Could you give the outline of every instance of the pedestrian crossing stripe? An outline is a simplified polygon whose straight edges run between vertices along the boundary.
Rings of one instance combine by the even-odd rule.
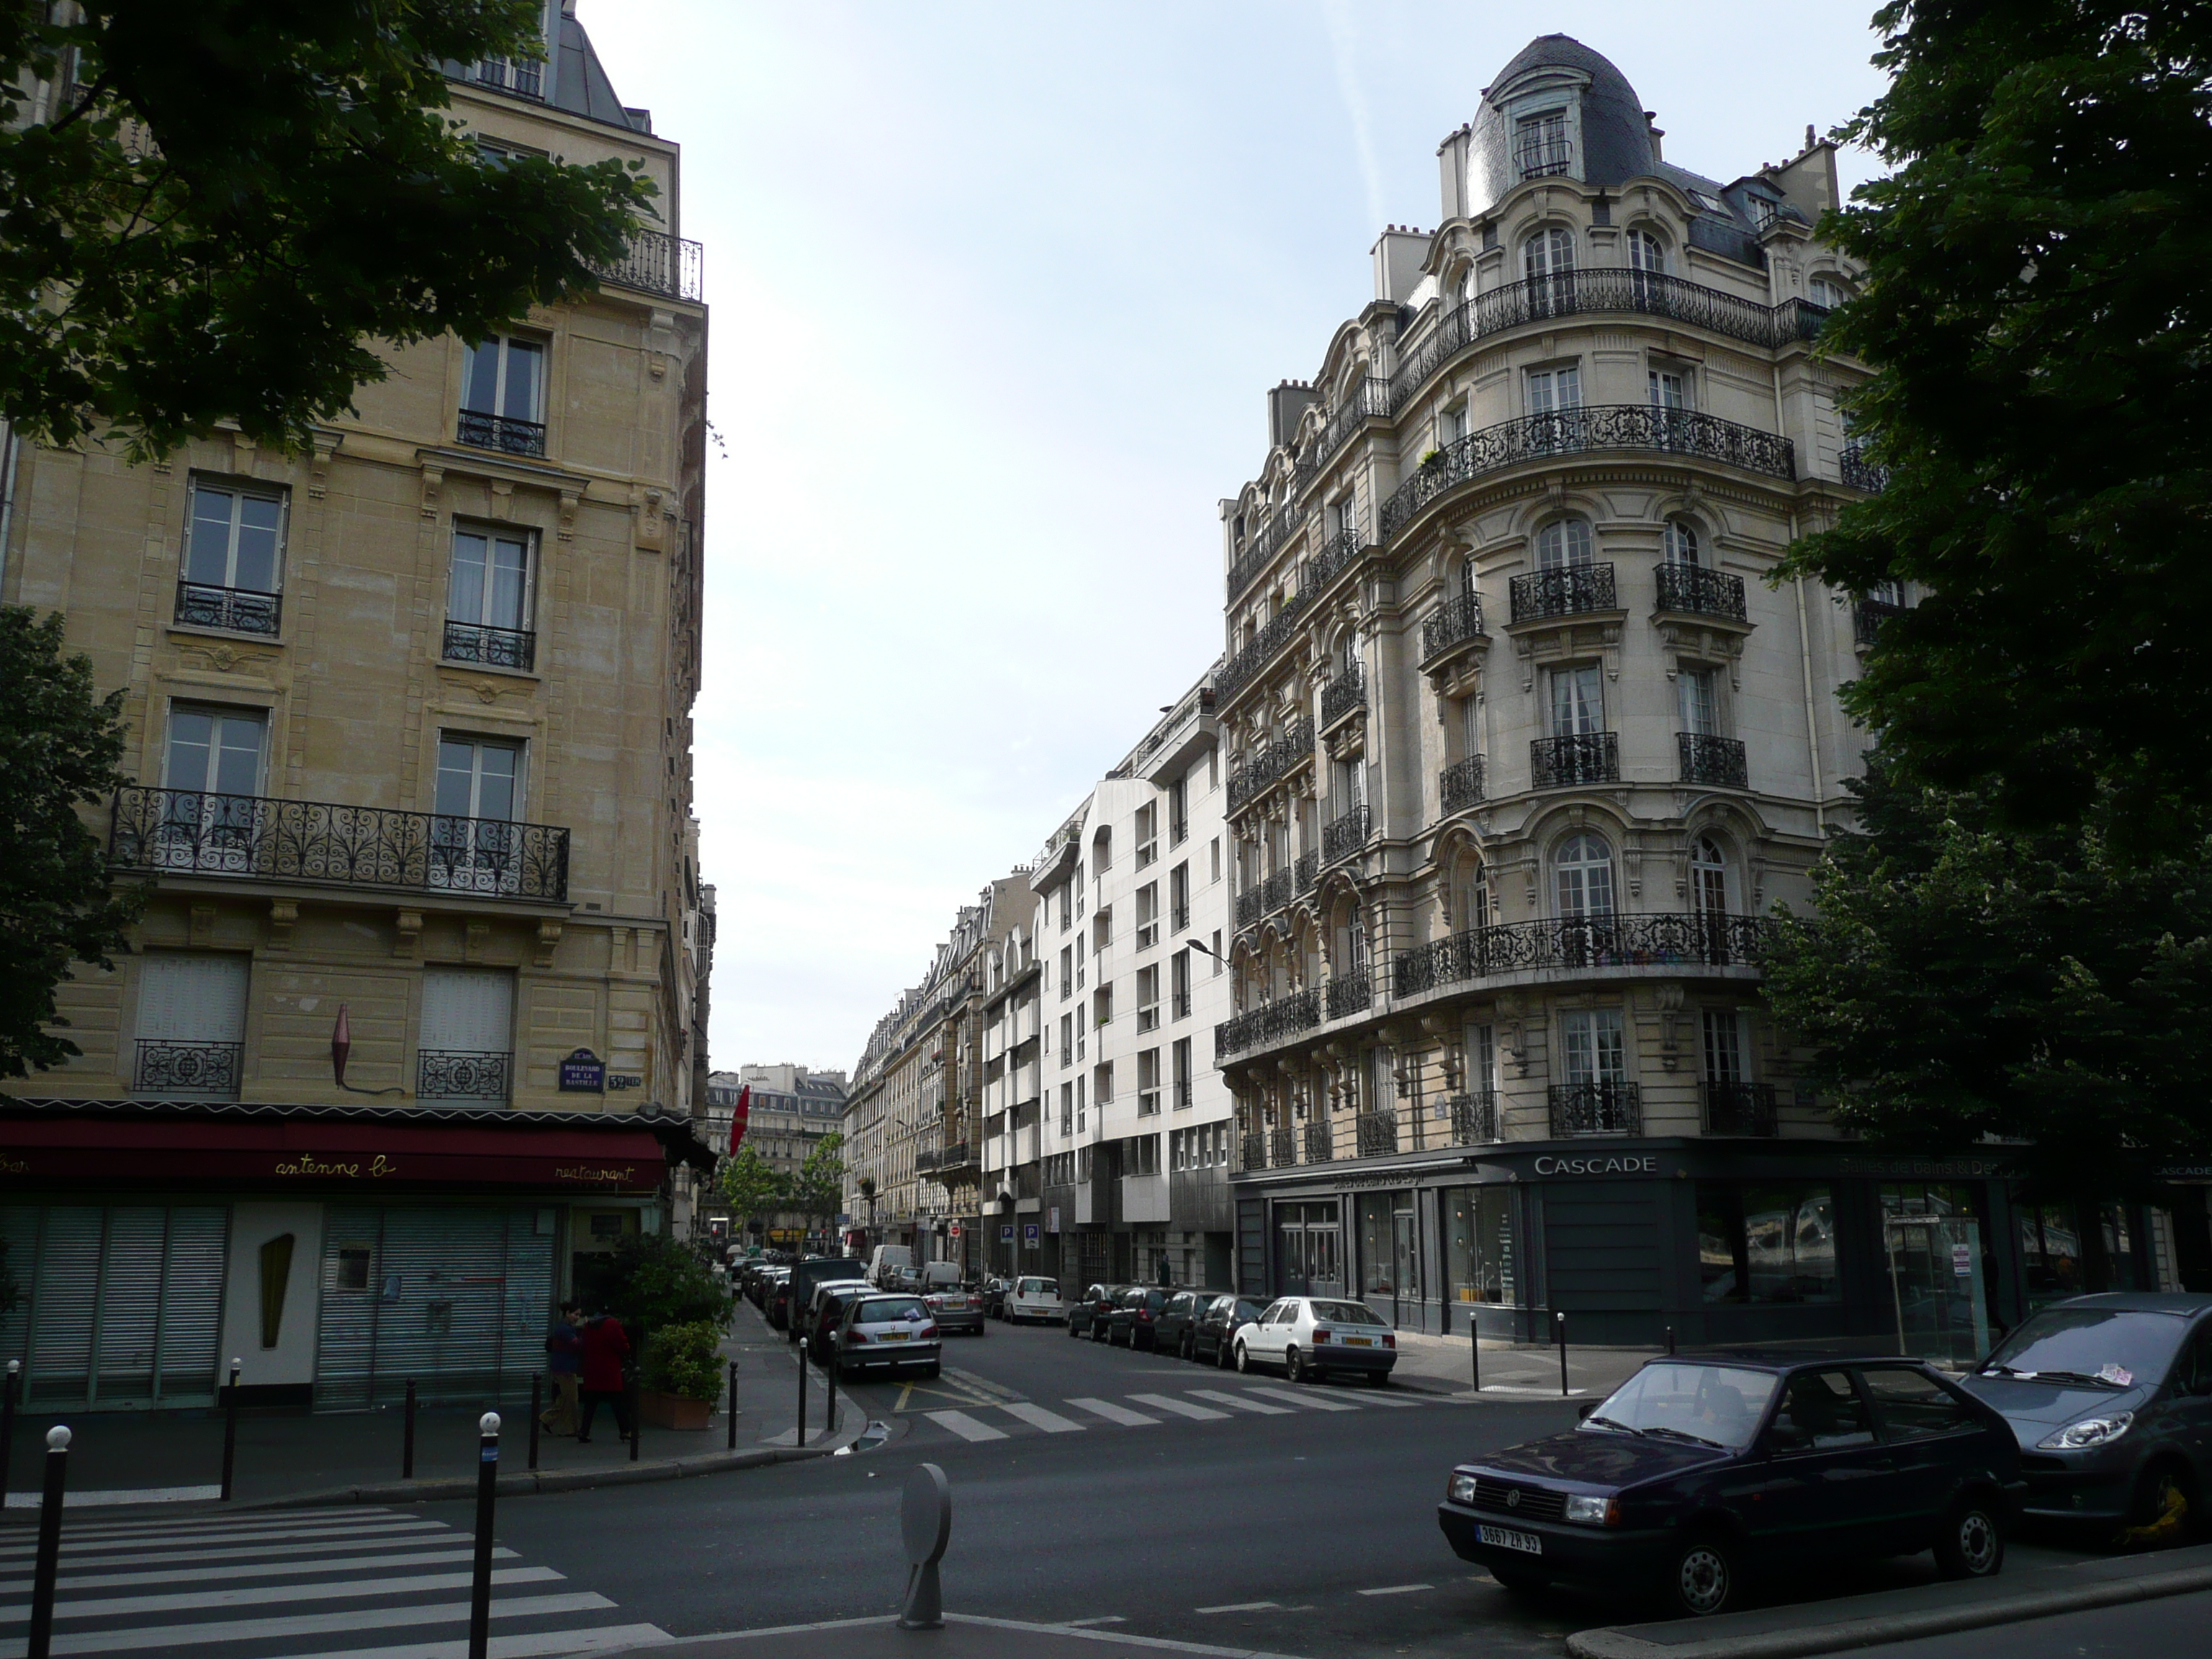
[[[1334,1397],[1314,1391],[1260,1386],[1237,1389],[1192,1389],[1185,1395],[1139,1392],[1125,1397],[1145,1412],[1096,1396],[1076,1396],[1062,1402],[1079,1415],[1071,1416],[1029,1401],[1007,1401],[975,1410],[927,1410],[921,1414],[963,1440],[980,1443],[1010,1438],[1008,1431],[977,1413],[984,1409],[999,1412],[1049,1435],[1079,1432],[1104,1423],[1118,1426],[1156,1426],[1170,1417],[1195,1421],[1226,1421],[1233,1412],[1260,1415],[1292,1415],[1300,1410],[1335,1413],[1360,1411],[1367,1407],[1416,1408],[1437,1402],[1425,1398],[1375,1395],[1352,1398]]]

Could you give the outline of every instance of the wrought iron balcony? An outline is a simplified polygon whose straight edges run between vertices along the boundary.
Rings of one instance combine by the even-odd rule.
[[[1640,1134],[1642,1129],[1639,1085],[1632,1082],[1585,1081],[1549,1086],[1550,1132],[1554,1139],[1586,1136]]]
[[[1839,480],[1848,486],[1877,494],[1886,488],[1888,481],[1888,469],[1868,460],[1861,444],[1851,442],[1844,445],[1838,455]]]
[[[1493,1091],[1485,1091],[1454,1097],[1449,1103],[1452,1143],[1462,1146],[1491,1145],[1501,1140],[1498,1097]]]
[[[1393,1156],[1399,1151],[1397,1119],[1394,1111],[1360,1112],[1355,1118],[1355,1142],[1358,1158]]]
[[[1320,859],[1318,850],[1310,850],[1299,856],[1294,866],[1294,884],[1297,896],[1302,896],[1315,890],[1317,885]]]
[[[1241,1137],[1239,1168],[1248,1170],[1262,1170],[1267,1167],[1266,1132],[1260,1131],[1247,1131]]]
[[[1217,697],[1226,698],[1252,677],[1294,636],[1310,603],[1310,590],[1303,589],[1286,601],[1284,607],[1257,630],[1250,641],[1229,659],[1214,680]]]
[[[1867,647],[1873,643],[1882,625],[1891,618],[1902,613],[1906,607],[1893,602],[1872,599],[1862,599],[1856,602],[1854,607],[1854,630],[1856,641],[1859,647]]]
[[[243,1048],[242,1042],[170,1039],[139,1039],[137,1043],[133,1074],[133,1093],[144,1098],[189,1097],[235,1100],[239,1093]]]
[[[1571,144],[1562,137],[1523,142],[1516,149],[1516,163],[1521,179],[1566,173],[1571,169],[1573,159]]]
[[[1561,917],[1535,921],[1496,924],[1472,929],[1398,953],[1394,961],[1394,988],[1398,998],[1410,998],[1446,985],[1523,971],[1680,966],[1717,967],[1757,965],[1764,957],[1770,928],[1763,917],[1701,911]]]
[[[1229,806],[1233,812],[1312,757],[1315,733],[1311,722],[1303,722],[1289,732],[1265,746],[1254,757],[1231,773],[1229,782]]]
[[[1328,1163],[1334,1161],[1334,1142],[1330,1125],[1325,1120],[1308,1121],[1304,1127],[1304,1161],[1309,1164]]]
[[[1372,998],[1371,976],[1364,968],[1334,975],[1325,987],[1326,1017],[1332,1021],[1366,1011],[1370,1007]]]
[[[545,453],[546,428],[544,423],[464,409],[458,414],[457,441],[462,444],[510,454],[541,457]]]
[[[1741,577],[1698,566],[1670,562],[1657,566],[1657,606],[1660,611],[1717,617],[1747,623],[1745,583]]]
[[[1610,732],[1574,734],[1534,739],[1531,743],[1531,787],[1544,788],[1615,781],[1619,779],[1618,734]]]
[[[1745,744],[1740,740],[1696,733],[1677,733],[1681,782],[1741,788],[1748,787]]]
[[[1392,411],[1390,381],[1382,376],[1364,376],[1311,444],[1297,467],[1299,486],[1304,489],[1328,464],[1370,418],[1387,417]]]
[[[1322,690],[1320,701],[1321,728],[1327,731],[1355,711],[1365,708],[1366,692],[1364,669],[1358,664],[1351,664]]]
[[[1339,573],[1356,561],[1364,544],[1358,529],[1349,526],[1336,532],[1322,543],[1308,566],[1302,586],[1303,591],[1317,593],[1323,590]]]
[[[1521,417],[1472,432],[1437,453],[1399,486],[1384,504],[1378,527],[1386,542],[1405,526],[1431,500],[1471,478],[1522,463],[1555,456],[1616,451],[1657,452],[1723,463],[1784,480],[1795,477],[1794,448],[1788,438],[1694,411],[1663,409],[1641,404],[1587,406]]]
[[[1773,1085],[1736,1080],[1705,1079],[1701,1085],[1704,1133],[1710,1136],[1772,1138],[1778,1133],[1778,1095]]]
[[[1270,1162],[1273,1168],[1292,1168],[1297,1164],[1297,1138],[1296,1132],[1289,1127],[1279,1127],[1268,1132]]]
[[[1322,841],[1322,856],[1325,862],[1334,863],[1357,852],[1365,846],[1371,834],[1371,811],[1364,802],[1352,805],[1324,827]]]
[[[1264,913],[1271,914],[1287,906],[1294,896],[1294,872],[1289,868],[1277,870],[1267,878],[1262,887],[1262,908]]]
[[[1261,886],[1251,888],[1238,893],[1236,898],[1236,921],[1239,930],[1257,924],[1267,914],[1263,902],[1264,882]]]
[[[635,232],[623,258],[592,267],[601,282],[688,301],[703,301],[703,246],[699,242],[641,228]]]
[[[1528,573],[1512,579],[1509,587],[1514,623],[1619,609],[1613,566],[1608,563],[1570,566]]]
[[[448,621],[444,625],[442,659],[447,661],[479,664],[530,671],[534,665],[535,632]]]
[[[1442,810],[1447,815],[1456,813],[1479,804],[1483,799],[1485,783],[1485,763],[1482,756],[1472,756],[1444,769],[1439,775]]]
[[[1480,594],[1467,591],[1446,601],[1425,620],[1422,635],[1422,659],[1425,663],[1433,660],[1456,645],[1484,635],[1486,630]]]
[[[131,786],[117,792],[108,851],[112,866],[129,871],[211,875],[319,885],[408,890],[541,901],[566,898],[570,831],[565,828],[367,807]]]
[[[951,1171],[972,1170],[978,1165],[968,1140],[961,1139],[944,1144],[936,1150],[931,1166],[936,1172],[938,1180],[948,1181]],[[921,1168],[918,1153],[917,1168]]]
[[[283,596],[276,592],[179,580],[173,620],[180,625],[216,629],[271,637],[279,635]]]
[[[1235,559],[1227,579],[1226,599],[1232,603],[1268,565],[1273,556],[1303,525],[1304,514],[1295,500],[1283,503],[1272,518],[1254,535],[1244,551]]]
[[[416,1096],[421,1099],[453,1099],[506,1102],[510,1097],[511,1052],[425,1050],[419,1051]]]
[[[1310,988],[1281,996],[1216,1026],[1215,1046],[1217,1057],[1238,1052],[1308,1031],[1322,1023],[1318,993]]]

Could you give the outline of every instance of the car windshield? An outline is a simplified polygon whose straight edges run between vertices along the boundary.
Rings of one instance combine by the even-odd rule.
[[[1749,1444],[1778,1384],[1773,1373],[1718,1364],[1667,1362],[1646,1364],[1595,1410],[1584,1427],[1693,1441],[1737,1450]]]
[[[2122,1389],[2138,1383],[2154,1384],[2163,1379],[2189,1327],[2184,1317],[2163,1313],[2093,1306],[2048,1308],[2027,1321],[1994,1351],[1983,1368],[1984,1373],[2089,1383]]]
[[[883,1300],[861,1303],[854,1312],[854,1322],[870,1324],[920,1321],[928,1317],[922,1304],[911,1298],[888,1298]]]
[[[1316,1320],[1334,1324],[1348,1324],[1384,1326],[1388,1323],[1372,1310],[1363,1304],[1344,1302],[1329,1302],[1316,1301],[1311,1305],[1313,1316]]]
[[[1058,1294],[1056,1281],[1041,1279],[1024,1279],[1018,1282],[1018,1294],[1054,1296]]]

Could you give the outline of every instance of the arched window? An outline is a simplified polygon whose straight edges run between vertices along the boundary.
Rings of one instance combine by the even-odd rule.
[[[1844,303],[1848,296],[1842,286],[1832,278],[1825,275],[1816,275],[1810,279],[1808,285],[1808,297],[1812,303],[1831,309],[1836,308]]]
[[[1457,306],[1463,307],[1471,306],[1475,297],[1476,287],[1476,276],[1474,267],[1468,266],[1461,275],[1456,284],[1455,295]]]
[[[1573,835],[1562,844],[1554,860],[1558,909],[1561,917],[1609,916],[1613,911],[1613,860],[1608,844],[1600,836],[1588,832]]]
[[[1462,562],[1459,568],[1459,592],[1464,597],[1472,598],[1477,592],[1477,578],[1476,562],[1470,556]]]
[[[1650,230],[1631,229],[1626,234],[1626,249],[1631,270],[1650,275],[1664,275],[1667,269],[1666,249],[1659,238]]]
[[[1528,280],[1531,313],[1540,315],[1571,308],[1575,261],[1573,234],[1565,227],[1551,227],[1537,231],[1524,245],[1524,273]]]
[[[1696,566],[1700,563],[1699,538],[1693,526],[1681,520],[1669,520],[1666,525],[1664,533],[1664,559],[1670,564]]]
[[[1725,914],[1729,908],[1728,873],[1725,854],[1711,836],[1700,836],[1692,845],[1690,861],[1692,896],[1695,909],[1705,914]]]
[[[1486,867],[1478,856],[1461,859],[1455,874],[1453,900],[1457,927],[1463,932],[1484,927],[1489,923],[1489,897]]]
[[[1553,521],[1540,527],[1536,536],[1536,560],[1538,569],[1554,569],[1589,565],[1594,561],[1589,524],[1578,519],[1565,519]]]

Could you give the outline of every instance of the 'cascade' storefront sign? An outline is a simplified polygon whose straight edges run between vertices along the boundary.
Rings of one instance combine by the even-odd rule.
[[[1538,1157],[1534,1163],[1534,1173],[1540,1176],[1560,1176],[1658,1174],[1658,1164],[1656,1156],[1559,1157],[1547,1155]]]

